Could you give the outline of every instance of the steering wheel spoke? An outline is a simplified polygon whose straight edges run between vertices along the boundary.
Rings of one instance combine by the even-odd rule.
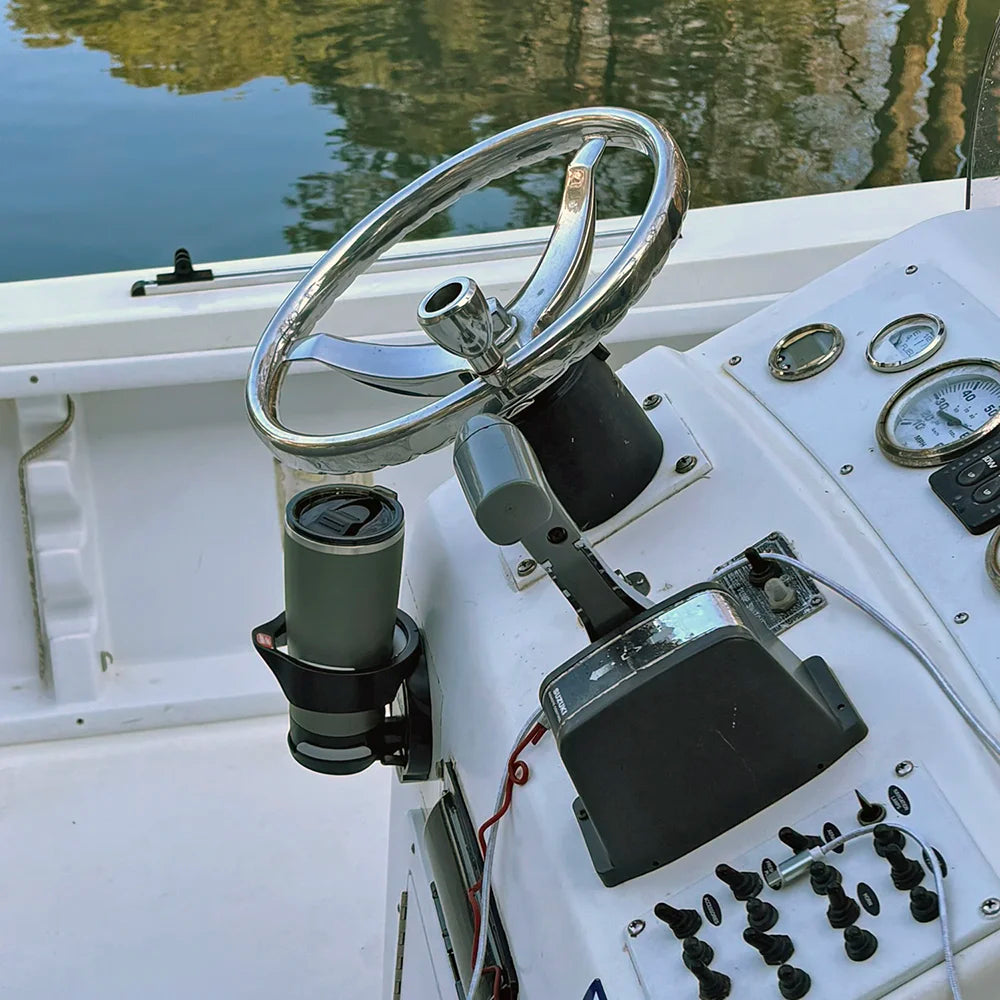
[[[286,353],[286,362],[313,360],[346,374],[356,381],[402,395],[429,397],[445,396],[461,388],[475,377],[472,369],[462,360],[436,344],[386,345],[347,339],[320,332],[299,341]]]
[[[594,170],[607,145],[605,138],[588,140],[580,149],[567,168],[560,208],[550,239],[530,278],[506,307],[515,318],[518,341],[522,347],[547,326],[579,296],[586,279],[592,253],[597,211],[594,187]]]

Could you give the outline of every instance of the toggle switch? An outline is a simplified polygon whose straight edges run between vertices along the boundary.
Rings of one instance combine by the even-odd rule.
[[[683,942],[683,950],[682,957],[685,965],[690,970],[696,965],[710,965],[714,958],[714,952],[709,944],[695,937],[686,937]]]
[[[926,923],[936,920],[940,913],[938,896],[936,892],[917,886],[910,891],[910,910],[914,919],[922,923]]]
[[[779,967],[777,975],[778,975],[779,990],[783,1000],[800,1000],[807,995],[811,987],[811,978],[805,971],[786,964]]]
[[[785,935],[770,935],[747,927],[743,933],[744,941],[756,949],[767,965],[778,966],[784,964],[794,953],[794,946],[790,938]]]
[[[822,846],[824,842],[821,837],[814,835],[805,835],[787,826],[781,828],[778,833],[778,839],[796,854],[813,848]]]
[[[857,788],[855,792],[859,805],[857,816],[858,823],[862,825],[869,825],[880,824],[886,819],[886,810],[884,806],[878,803],[873,803],[866,798]]]
[[[907,891],[912,889],[924,880],[925,874],[923,867],[915,860],[906,857],[898,846],[892,846],[888,847],[884,856],[890,863],[892,880],[895,887],[900,890]]]
[[[827,918],[831,926],[835,929],[843,929],[855,923],[860,917],[860,907],[857,901],[847,895],[841,884],[831,884],[827,892],[829,903]]]
[[[763,883],[761,877],[754,872],[746,871],[739,871],[726,864],[721,864],[716,867],[715,875],[730,888],[736,900],[740,902],[744,902],[760,893],[763,889]]]
[[[763,590],[768,581],[781,578],[782,568],[780,564],[773,560],[767,558],[755,548],[751,547],[745,550],[744,555],[749,565],[748,581],[753,587]]]
[[[769,931],[778,922],[779,914],[777,908],[768,902],[755,897],[747,901],[746,906],[749,927],[759,931]]]
[[[810,867],[810,883],[816,895],[826,895],[832,885],[840,885],[842,881],[842,875],[836,868],[821,861],[814,861]]]
[[[902,849],[906,843],[905,835],[899,830],[884,824],[875,825],[873,833],[873,844],[875,853],[884,858],[888,850],[894,846]]]
[[[684,939],[695,935],[702,925],[702,917],[698,912],[692,909],[678,909],[664,902],[655,904],[653,912],[655,916],[667,925],[678,939]]]
[[[862,928],[855,926],[850,926],[844,931],[845,949],[848,958],[853,961],[860,962],[865,961],[874,955],[878,946],[878,941],[874,934]]]
[[[689,970],[695,975],[699,982],[699,1000],[724,1000],[731,994],[731,979],[724,974],[710,969],[703,964],[696,964]]]

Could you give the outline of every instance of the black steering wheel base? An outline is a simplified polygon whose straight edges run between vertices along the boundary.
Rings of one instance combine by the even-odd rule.
[[[619,513],[647,487],[658,470],[663,456],[663,441],[648,416],[606,363],[610,352],[601,344],[551,385],[540,392],[527,408],[509,419],[518,426],[533,449],[553,492],[582,531],[593,528]]]

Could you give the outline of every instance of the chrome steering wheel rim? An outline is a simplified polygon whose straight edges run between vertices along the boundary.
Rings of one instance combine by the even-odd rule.
[[[679,148],[666,130],[650,117],[620,108],[589,108],[553,114],[512,128],[474,146],[436,166],[383,203],[342,237],[294,288],[272,318],[253,353],[246,385],[246,405],[253,429],[283,463],[312,472],[341,473],[365,472],[403,463],[448,444],[470,416],[485,412],[511,414],[527,405],[533,397],[591,351],[622,318],[660,270],[678,236],[688,202],[687,169]],[[283,426],[278,415],[278,401],[290,350],[309,335],[328,308],[375,259],[419,225],[460,198],[520,168],[574,150],[593,139],[645,153],[653,161],[654,175],[649,200],[633,232],[609,265],[576,300],[539,333],[507,358],[504,392],[482,377],[472,377],[465,385],[407,415],[367,428],[332,435],[304,434]]]

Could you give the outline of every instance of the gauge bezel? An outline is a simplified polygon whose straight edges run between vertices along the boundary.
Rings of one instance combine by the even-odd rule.
[[[947,331],[944,321],[933,313],[914,313],[896,318],[881,328],[871,339],[866,350],[866,360],[872,369],[881,373],[893,373],[908,370],[918,366],[934,355],[943,345],[947,337]],[[877,344],[899,327],[914,325],[918,323],[931,324],[934,328],[934,337],[930,344],[913,357],[899,362],[884,362],[877,359],[874,354]]]
[[[989,577],[995,587],[1000,591],[1000,527],[993,534],[986,551],[986,570]]]
[[[994,415],[981,427],[966,437],[952,443],[919,450],[903,448],[892,441],[889,435],[887,424],[889,416],[899,399],[912,391],[923,382],[932,382],[945,371],[966,366],[983,366],[994,370],[1000,383],[1000,363],[986,358],[962,358],[937,365],[911,378],[893,393],[882,408],[876,423],[876,439],[883,454],[897,464],[909,467],[927,467],[943,464],[965,451],[970,449],[1000,426],[1000,412]]]
[[[845,346],[844,336],[840,329],[828,323],[814,322],[799,327],[783,335],[773,346],[768,357],[768,367],[772,376],[783,381],[796,381],[810,378],[829,368],[840,356]],[[823,355],[796,369],[781,369],[779,358],[783,351],[799,340],[819,332],[833,333],[834,340],[830,349]]]

